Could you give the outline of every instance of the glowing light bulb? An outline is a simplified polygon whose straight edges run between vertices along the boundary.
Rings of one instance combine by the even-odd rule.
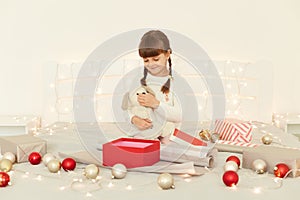
[[[187,182],[191,182],[191,178],[185,178],[184,181]]]
[[[89,192],[87,192],[86,195],[86,197],[92,197],[92,194]]]
[[[64,186],[62,186],[58,189],[62,191],[66,189],[66,187]]]
[[[258,194],[260,194],[262,192],[262,188],[258,187],[256,187],[253,189],[253,193]]]
[[[55,112],[55,109],[52,105],[50,108],[50,112]]]
[[[111,182],[109,182],[108,187],[110,188],[114,186],[115,185]]]
[[[126,188],[128,190],[132,190],[132,185],[127,185]]]

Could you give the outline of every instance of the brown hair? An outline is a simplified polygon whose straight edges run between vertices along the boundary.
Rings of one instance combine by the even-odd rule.
[[[139,46],[139,55],[143,58],[157,56],[162,53],[167,53],[168,51],[172,52],[170,45],[169,40],[166,35],[162,32],[158,30],[153,30],[146,32],[141,39]],[[161,91],[164,93],[169,93],[170,84],[170,80],[172,76],[172,64],[170,56],[168,60],[169,66],[169,76],[170,76],[164,85],[162,86]],[[143,77],[140,81],[142,86],[147,86],[146,79],[148,72],[148,71],[145,66],[144,69],[144,73]]]

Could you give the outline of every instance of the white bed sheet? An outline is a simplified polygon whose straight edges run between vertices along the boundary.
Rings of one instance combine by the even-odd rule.
[[[12,185],[1,189],[1,198],[18,199],[42,199],[44,200],[63,199],[136,199],[206,199],[210,198],[217,199],[241,199],[245,200],[249,199],[291,199],[300,195],[299,184],[299,178],[288,178],[275,183],[273,174],[258,175],[247,169],[240,169],[238,172],[240,180],[236,188],[228,188],[222,183],[223,166],[227,157],[233,154],[238,156],[242,161],[242,155],[238,153],[226,152],[219,152],[215,163],[215,167],[205,174],[200,176],[194,176],[174,175],[175,183],[175,189],[167,190],[161,190],[156,183],[157,178],[159,174],[155,173],[129,172],[125,178],[120,180],[111,179],[111,169],[101,168],[101,178],[96,184],[85,180],[82,174],[85,164],[78,164],[76,170],[68,173],[62,170],[59,174],[51,174],[43,164],[33,166],[28,163],[15,164],[11,175]],[[59,152],[72,153],[84,150],[76,133],[74,124],[60,123],[56,123],[51,129],[43,130],[39,136],[47,141],[48,152],[51,152],[55,154]],[[272,126],[258,123],[255,123],[258,128],[254,130],[254,139],[258,142],[262,134],[269,131],[277,137],[280,145],[286,145],[294,147],[300,147],[296,137],[287,134]],[[117,133],[111,134],[107,138],[112,139],[119,137]],[[84,184],[77,184],[76,179],[82,179]]]

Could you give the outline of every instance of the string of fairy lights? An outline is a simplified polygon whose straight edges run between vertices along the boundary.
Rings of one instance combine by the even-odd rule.
[[[251,94],[247,95],[248,87],[256,81],[256,77],[247,77],[247,69],[251,67],[251,63],[234,61],[214,61],[224,86],[226,102],[226,117],[233,117],[241,119],[245,119],[249,118],[249,109],[244,111],[245,107],[244,102],[253,107],[256,105],[257,97],[255,94]],[[74,85],[76,81],[83,81],[93,77],[90,75],[77,77],[77,72],[80,67],[80,63],[60,64],[56,63],[56,73],[55,82],[49,83],[50,89],[54,91],[55,97],[55,101],[53,105],[48,105],[50,113],[55,113],[57,116],[57,121],[61,121],[74,122],[73,115],[73,98],[83,98],[85,97],[74,94]],[[196,97],[198,105],[198,110],[201,116],[200,120],[211,120],[212,110],[211,99],[211,95],[202,75],[197,73],[190,64],[187,63],[179,57],[174,57],[173,69],[183,76],[192,88],[197,88],[197,92],[193,94]],[[113,95],[114,88],[107,86],[107,84],[100,84],[104,81],[99,80],[99,84],[95,93],[95,110],[97,118],[100,122],[109,122],[113,120],[112,111],[108,106],[104,106],[99,102],[109,102]],[[140,67],[141,62],[139,60],[129,59],[125,56],[120,58],[121,62],[116,62],[111,65],[111,71],[120,66],[121,63],[123,70],[119,73],[104,74],[100,79],[112,82],[120,80],[125,73],[137,67]],[[49,125],[49,123],[43,119],[43,124]]]

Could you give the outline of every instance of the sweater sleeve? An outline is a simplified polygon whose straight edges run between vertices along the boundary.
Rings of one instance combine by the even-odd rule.
[[[172,101],[173,105],[171,105],[167,103],[160,101],[160,102],[159,106],[153,111],[155,112],[162,117],[164,117],[167,121],[175,123],[178,123],[182,121],[181,110],[179,104],[174,100]]]

